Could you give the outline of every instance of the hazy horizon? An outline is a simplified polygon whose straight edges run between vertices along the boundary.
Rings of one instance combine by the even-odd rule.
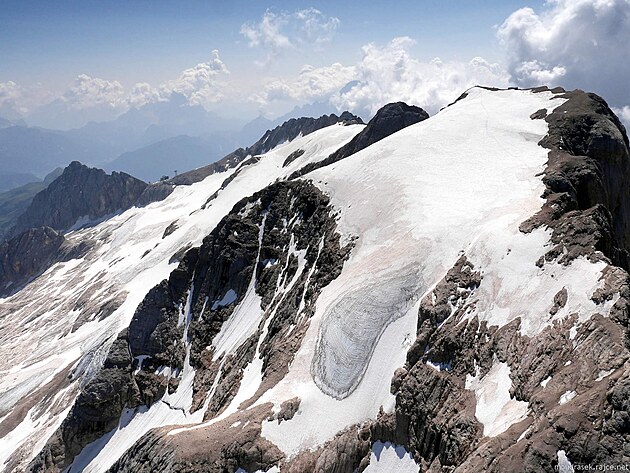
[[[396,8],[379,4],[346,5],[329,2],[189,2],[184,5],[165,2],[73,2],[5,2],[0,20],[0,41],[3,45],[3,66],[0,72],[0,117],[12,120],[23,119],[28,125],[59,129],[79,128],[90,121],[110,121],[134,107],[172,100],[173,94],[182,95],[188,105],[199,105],[221,117],[247,122],[261,115],[273,119],[299,106],[324,103],[332,111],[346,110],[366,116],[386,103],[400,100],[425,108],[431,115],[472,85],[509,86],[559,85],[569,89],[580,88],[601,94],[627,123],[630,118],[630,86],[625,78],[630,69],[630,3],[626,0],[592,1],[492,1],[481,4],[431,1],[398,3]]]

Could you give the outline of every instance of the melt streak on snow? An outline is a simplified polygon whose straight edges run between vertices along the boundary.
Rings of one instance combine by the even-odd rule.
[[[44,401],[46,395],[54,389],[55,376],[65,378],[67,373],[74,369],[73,380],[84,382],[101,365],[112,341],[121,329],[128,325],[136,308],[149,290],[170,274],[177,264],[168,262],[176,252],[185,246],[198,246],[236,202],[297,170],[306,163],[321,160],[350,140],[363,129],[363,125],[332,125],[269,151],[256,165],[248,166],[202,211],[201,206],[237,168],[207,177],[204,181],[188,186],[180,186],[166,199],[143,208],[133,208],[96,226],[67,234],[71,242],[92,241],[94,246],[83,258],[57,264],[16,294],[0,301],[0,419],[7,416],[30,393],[27,413],[12,432],[0,438],[0,469],[5,468],[7,460],[20,448],[23,466],[37,453],[63,420],[79,389],[77,381],[70,385],[71,392],[55,404]],[[144,424],[159,425],[185,422],[180,411],[166,407],[168,412],[154,414],[158,419]],[[120,301],[119,307],[106,317],[98,317],[99,308],[108,301]],[[281,167],[286,157],[298,149],[304,149],[304,153],[287,167]],[[155,404],[149,411],[135,413],[138,417],[165,408],[162,402]],[[179,227],[163,239],[164,230],[177,219]],[[130,429],[120,429],[134,438]]]

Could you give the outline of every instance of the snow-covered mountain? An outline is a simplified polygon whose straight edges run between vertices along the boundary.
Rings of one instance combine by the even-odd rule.
[[[177,185],[165,199],[140,208],[134,207],[96,225],[64,234],[66,242],[84,247],[79,257],[54,264],[14,295],[0,300],[0,464],[5,471],[132,472],[283,472],[551,471],[579,465],[627,462],[630,375],[628,343],[630,216],[630,159],[625,129],[600,97],[557,89],[495,90],[476,87],[433,117],[403,103],[383,109],[366,125],[337,123],[295,138],[188,185]]]

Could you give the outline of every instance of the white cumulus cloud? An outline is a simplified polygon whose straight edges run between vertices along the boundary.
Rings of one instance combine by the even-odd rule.
[[[130,87],[125,87],[121,82],[92,76],[88,74],[79,74],[65,91],[54,93],[38,87],[24,87],[12,81],[0,83],[0,117],[12,119],[26,117],[28,122],[39,126],[69,128],[81,126],[89,121],[112,120],[132,107],[140,107],[148,103],[168,101],[174,93],[183,98],[189,105],[209,105],[215,103],[223,98],[223,91],[226,86],[224,79],[230,72],[220,57],[218,50],[213,50],[209,60],[198,64],[181,72],[177,78],[156,86],[143,82],[137,83]]]
[[[0,82],[0,116],[11,119],[22,116],[28,111],[21,102],[24,94],[24,90],[18,84],[13,81],[8,81],[6,82]]]
[[[339,111],[347,109],[368,118],[386,103],[401,101],[420,106],[432,113],[456,99],[463,91],[474,85],[486,85],[503,87],[508,85],[508,75],[499,65],[489,63],[478,56],[467,62],[443,61],[438,58],[428,61],[422,61],[411,54],[410,49],[414,42],[409,37],[399,37],[382,46],[371,43],[362,47],[362,59],[352,67],[338,64],[320,68],[305,67],[295,80],[279,79],[269,82],[261,93],[253,98],[260,103],[290,99],[302,102],[312,100],[329,100]]]
[[[438,58],[428,61],[419,60],[411,55],[410,48],[414,42],[408,37],[393,38],[384,48],[371,43],[363,47],[363,56],[357,67],[357,83],[348,90],[342,92],[332,98],[333,103],[340,109],[364,110],[370,114],[375,113],[384,104],[396,101],[402,101],[420,106],[432,114],[455,99],[466,89],[475,85],[488,85],[502,87],[508,86],[508,77],[499,65],[490,63],[477,56],[468,62],[450,61],[443,61]]]
[[[25,87],[13,81],[10,80],[6,82],[0,82],[0,117],[12,120],[24,118],[33,109],[45,102],[51,100],[51,93],[39,85],[30,87]]]
[[[127,106],[125,90],[121,83],[117,81],[111,81],[95,77],[85,74],[80,74],[75,80],[72,86],[59,98],[71,108],[80,110],[97,106],[106,106],[115,109],[125,110]]]
[[[613,108],[613,111],[620,119],[623,122],[627,132],[630,132],[630,106],[625,106],[621,108]]]
[[[275,100],[294,100],[300,102],[326,99],[343,87],[355,77],[356,71],[354,66],[344,66],[338,62],[331,65],[318,68],[309,65],[305,65],[294,80],[274,79],[266,83],[261,93],[254,95],[253,100],[261,104],[265,104]]]
[[[159,89],[163,95],[169,95],[172,91],[185,96],[192,105],[201,105],[213,103],[218,101],[223,97],[221,77],[229,74],[228,68],[220,58],[218,50],[213,50],[211,54],[211,58],[208,62],[200,63],[193,67],[183,71],[177,79],[168,82]]]
[[[263,64],[268,62],[285,50],[307,47],[318,47],[332,40],[340,24],[340,20],[335,17],[328,17],[319,10],[314,8],[308,8],[291,13],[283,11],[277,13],[268,9],[259,21],[254,23],[246,23],[241,26],[240,32],[248,41],[248,46],[262,48],[266,53],[265,61],[258,61]]]
[[[508,69],[512,79],[517,85],[530,86],[545,84],[584,89],[598,93],[613,104],[626,105],[630,100],[630,12],[630,0],[548,0],[541,11],[537,12],[530,8],[523,8],[512,13],[498,29],[498,38],[506,49],[508,60]]]

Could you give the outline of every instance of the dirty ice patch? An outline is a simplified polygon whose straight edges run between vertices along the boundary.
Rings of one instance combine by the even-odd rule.
[[[419,465],[413,459],[410,453],[406,451],[403,446],[395,445],[389,442],[385,443],[378,441],[373,444],[371,452],[370,463],[364,471],[364,473],[390,473],[394,472],[401,473],[419,473]]]
[[[324,315],[318,336],[316,350],[311,369],[314,380],[323,392],[338,399],[346,398],[358,385],[361,381],[376,345],[385,328],[392,322],[405,315],[418,299],[418,276],[412,267],[407,271],[390,276],[384,275],[373,281],[367,281],[360,287],[349,291],[328,309]]]
[[[484,426],[483,436],[494,437],[504,432],[512,425],[526,418],[528,411],[528,402],[513,400],[509,392],[512,384],[509,366],[505,363],[495,361],[489,372],[482,378],[467,375],[466,382],[466,389],[474,391],[476,400],[475,416]]]

